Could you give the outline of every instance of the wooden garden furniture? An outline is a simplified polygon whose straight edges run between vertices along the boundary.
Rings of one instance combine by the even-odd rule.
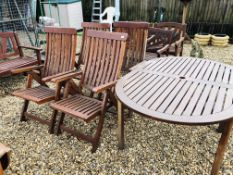
[[[154,53],[157,54],[157,57],[160,57],[162,54],[168,56],[169,52],[169,50],[171,43],[173,32],[173,31],[166,30],[157,28],[149,28],[149,30],[148,34],[149,38],[147,40],[147,45],[146,50],[147,54],[150,53]],[[152,55],[154,54],[150,54]]]
[[[40,52],[43,49],[30,46],[22,46],[19,41],[17,33],[13,32],[0,32],[0,77],[3,77],[12,75],[11,69],[20,68],[22,67],[36,65],[41,63]],[[23,48],[30,49],[36,51],[37,58],[36,58],[29,56],[25,56],[23,52]]]
[[[76,66],[79,70],[79,68],[82,63],[83,65],[85,61],[81,59],[85,57],[82,56],[83,51],[85,47],[86,41],[86,36],[87,30],[92,30],[109,31],[110,29],[110,24],[104,23],[103,24],[94,22],[84,22],[81,24],[83,28],[83,33],[81,46],[80,51],[77,55],[79,55],[79,58],[77,62]]]
[[[128,72],[130,68],[144,60],[145,55],[147,39],[149,24],[150,23],[144,22],[122,21],[119,21],[121,22],[117,22],[113,23],[114,31],[119,32],[123,32],[128,33],[128,36],[126,53],[123,64],[122,69],[123,73],[126,72]]]
[[[218,174],[230,134],[233,123],[233,67],[213,61],[201,59],[185,57],[163,57],[163,58],[146,61],[142,63],[117,82],[116,89],[116,94],[118,98],[118,138],[119,148],[124,148],[124,124],[122,104],[142,115],[153,119],[170,123],[186,125],[206,125],[220,123],[224,126],[219,143],[212,168],[211,174],[214,175]]]
[[[64,99],[51,104],[50,106],[56,111],[62,111],[62,114],[58,124],[58,128],[57,133],[60,133],[60,129],[70,133],[73,135],[92,143],[92,152],[95,152],[98,146],[102,128],[103,127],[104,117],[106,109],[106,104],[108,99],[108,95],[111,88],[115,86],[116,81],[119,76],[125,52],[126,42],[127,38],[127,34],[114,32],[115,33],[100,31],[88,30],[86,36],[86,44],[85,53],[83,54],[85,62],[83,72],[78,72],[73,75],[66,75],[61,77],[55,78],[51,81],[59,82],[65,79],[69,80],[81,74],[81,79],[79,85],[81,89],[89,90],[91,92],[90,95],[81,93],[80,92],[72,96],[68,96],[69,88],[69,83],[66,84]],[[99,116],[99,119],[96,131],[93,136],[90,136],[72,129],[64,125],[63,122],[65,114],[71,114],[67,116],[72,117],[76,119],[80,119],[86,122],[89,122],[96,117]],[[99,98],[93,98],[96,93]],[[55,112],[53,116],[55,118],[56,112]]]
[[[46,57],[44,65],[35,66],[27,67],[21,69],[17,69],[12,72],[16,73],[23,72],[28,72],[28,77],[26,85],[26,89],[17,90],[13,92],[13,95],[24,99],[24,103],[22,111],[20,120],[25,121],[29,118],[36,120],[43,124],[46,124],[50,126],[49,132],[53,133],[54,128],[53,128],[55,120],[46,120],[27,112],[30,101],[37,103],[38,105],[46,103],[53,100],[58,100],[60,97],[61,89],[64,83],[63,81],[56,82],[56,89],[49,87],[47,83],[50,82],[54,78],[74,72],[75,57],[76,49],[76,39],[77,41],[76,29],[70,28],[60,28],[46,27],[45,31],[47,34],[46,38],[47,42],[46,49]],[[31,86],[34,79],[39,85],[35,87]]]
[[[186,31],[186,27],[187,25],[185,24],[173,22],[161,22],[155,25],[156,28],[160,28],[168,30],[170,30],[174,31],[173,38],[172,36],[172,41],[171,45],[169,49],[169,54],[171,55],[178,56],[182,56],[183,50],[183,44],[185,39]]]
[[[10,155],[9,155],[11,150],[9,149],[11,148],[9,148],[4,145],[0,143],[0,175],[3,175],[4,173],[3,171],[9,166],[10,160]]]

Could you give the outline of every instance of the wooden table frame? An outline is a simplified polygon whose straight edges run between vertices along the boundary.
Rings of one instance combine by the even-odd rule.
[[[132,107],[133,102],[126,103],[126,98],[121,98],[126,94],[122,94],[120,91],[122,85],[125,80],[126,82],[128,77],[123,77],[117,84],[116,89],[116,93],[118,100],[118,126],[117,130],[118,144],[119,149],[124,149],[124,120],[123,111],[124,107],[131,109],[137,113],[138,113],[146,117],[148,117],[157,120],[164,121],[168,123],[180,124],[185,125],[205,125],[209,124],[220,123],[223,127],[222,133],[219,142],[214,161],[212,166],[211,175],[217,175],[220,169],[221,164],[223,159],[225,150],[226,150],[227,144],[233,125],[233,117],[230,113],[233,109],[233,105],[232,105],[228,108],[227,108],[226,112],[223,111],[219,118],[218,119],[216,114],[212,114],[210,115],[216,117],[216,118],[215,122],[211,117],[209,121],[207,120],[198,122],[192,121],[185,121],[179,120],[179,118],[172,120],[166,120],[169,118],[163,117],[160,118],[157,114],[156,117],[152,115],[148,115],[150,111],[146,111],[140,112],[140,108],[136,108],[139,106]],[[215,85],[219,86],[219,89],[224,88],[233,88],[233,84],[229,84],[225,83],[209,81],[209,82],[202,80],[198,79],[195,81],[201,82],[212,84],[211,87]],[[146,64],[145,62],[138,66],[128,74],[134,74],[131,72],[134,72],[139,71],[143,69],[142,66]],[[231,68],[231,67],[217,62],[213,62],[215,65],[219,64],[221,70],[221,66],[225,66],[226,68],[224,70],[228,69],[232,70],[232,76],[233,74],[233,68]],[[191,77],[186,77],[187,81],[194,81]],[[163,76],[166,76],[166,74],[162,72],[157,73]],[[167,59],[175,59],[173,58],[162,58],[159,60],[164,59],[162,62],[166,60]],[[184,58],[178,57],[180,58],[174,58],[182,60],[186,58]],[[174,74],[169,77],[174,77],[178,75]],[[203,61],[207,62],[211,62],[213,61],[205,60]],[[187,58],[185,59],[191,60],[194,58]],[[196,59],[198,61],[203,62],[202,60]],[[217,95],[215,100],[216,102],[217,100]],[[207,71],[210,68],[206,68]],[[229,76],[230,78],[230,74],[229,72]],[[216,76],[217,78],[217,73]],[[226,116],[228,117],[223,117]]]

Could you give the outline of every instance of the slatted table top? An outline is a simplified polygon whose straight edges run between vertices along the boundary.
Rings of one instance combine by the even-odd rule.
[[[124,104],[135,111],[158,120],[174,123],[198,125],[204,124],[215,123],[233,118],[233,67],[217,62],[205,59],[201,59],[186,57],[166,57],[168,58],[163,58],[146,61],[140,64],[133,70],[118,81],[116,87],[116,94],[119,100]]]

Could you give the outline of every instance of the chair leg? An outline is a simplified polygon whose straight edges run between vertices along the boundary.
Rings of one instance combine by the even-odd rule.
[[[128,118],[132,118],[133,112],[132,110],[128,108]]]
[[[63,123],[65,115],[65,113],[61,113],[61,115],[58,121],[57,129],[56,130],[55,134],[57,135],[61,134],[61,127],[60,127]]]
[[[97,149],[99,145],[100,135],[101,137],[101,132],[103,127],[104,119],[104,114],[101,114],[99,118],[99,122],[97,128],[97,130],[95,134],[93,143],[92,144],[92,148],[91,152],[94,153]]]
[[[54,133],[54,127],[56,122],[56,118],[58,111],[56,110],[54,110],[50,121],[49,129],[49,133],[52,134]]]
[[[181,48],[180,52],[180,56],[184,55],[183,54],[183,48]]]
[[[25,115],[25,111],[26,113],[29,105],[29,101],[28,100],[24,100],[24,102],[21,114],[20,121],[27,121],[27,119]]]

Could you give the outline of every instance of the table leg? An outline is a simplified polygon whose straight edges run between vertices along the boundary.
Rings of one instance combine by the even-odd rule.
[[[224,131],[225,123],[219,123],[219,125],[217,129],[218,134],[219,133],[222,133]]]
[[[118,117],[118,126],[117,130],[118,144],[118,148],[120,149],[124,149],[124,121],[123,112],[123,108],[122,103],[118,100],[117,99],[117,103]]]
[[[232,129],[233,123],[233,119],[227,121],[223,124],[225,125],[223,132],[222,132],[220,140],[218,146],[217,151],[215,155],[215,159],[213,164],[212,167],[211,175],[217,175],[219,173],[220,167],[224,156],[225,148],[226,150],[228,140],[230,136],[230,133]]]

